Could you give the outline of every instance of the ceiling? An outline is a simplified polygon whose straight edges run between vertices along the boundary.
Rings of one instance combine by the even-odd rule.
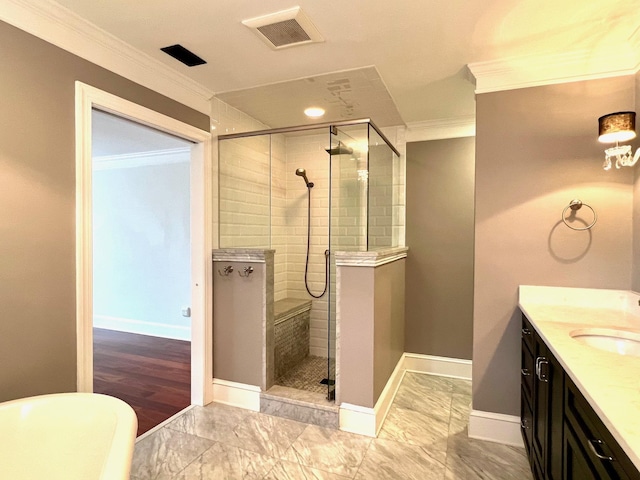
[[[474,116],[474,85],[466,64],[507,58],[613,48],[626,43],[640,26],[639,0],[474,0],[370,0],[366,2],[295,0],[238,0],[222,2],[211,0],[135,0],[111,0],[107,2],[80,0],[57,0],[60,4],[134,47],[205,86],[226,102],[272,127],[298,124],[297,117],[302,108],[337,99],[327,91],[327,81],[348,80],[353,88],[339,99],[343,106],[325,116],[324,121],[369,116],[380,125],[419,122]],[[324,38],[325,42],[272,50],[241,22],[247,19],[297,6],[303,9]],[[206,65],[189,68],[163,53],[159,48],[180,43],[207,61]]]

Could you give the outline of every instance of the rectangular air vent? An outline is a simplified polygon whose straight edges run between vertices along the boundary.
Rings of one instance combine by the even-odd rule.
[[[208,63],[200,57],[184,47],[179,44],[174,45],[161,48],[161,50],[177,60],[190,67],[191,67]]]
[[[310,20],[298,6],[290,9],[259,17],[243,21],[242,23],[253,30],[267,45],[274,49],[278,49],[315,42],[323,42],[324,40],[317,29]]]

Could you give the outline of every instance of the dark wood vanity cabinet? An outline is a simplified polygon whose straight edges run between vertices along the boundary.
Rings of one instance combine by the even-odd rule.
[[[523,438],[535,480],[556,480],[567,479],[584,480],[625,479],[640,480],[640,473],[614,439],[538,334],[523,314],[522,321],[521,399],[521,425]]]
[[[547,479],[560,480],[562,476],[562,440],[564,376],[562,368],[542,340],[531,326],[527,319],[523,316],[522,326],[521,405],[521,429],[535,480]]]

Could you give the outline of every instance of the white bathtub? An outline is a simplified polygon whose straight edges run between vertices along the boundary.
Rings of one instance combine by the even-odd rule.
[[[37,479],[58,480],[128,479],[137,428],[137,419],[131,407],[121,400],[103,395],[87,393],[67,393],[32,397],[0,403],[0,479],[15,480]]]

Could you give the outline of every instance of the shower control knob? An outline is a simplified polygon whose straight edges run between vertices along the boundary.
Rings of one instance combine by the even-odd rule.
[[[249,266],[247,268],[246,266],[243,270],[244,273],[238,272],[238,274],[242,277],[249,277],[254,271],[253,267]]]

